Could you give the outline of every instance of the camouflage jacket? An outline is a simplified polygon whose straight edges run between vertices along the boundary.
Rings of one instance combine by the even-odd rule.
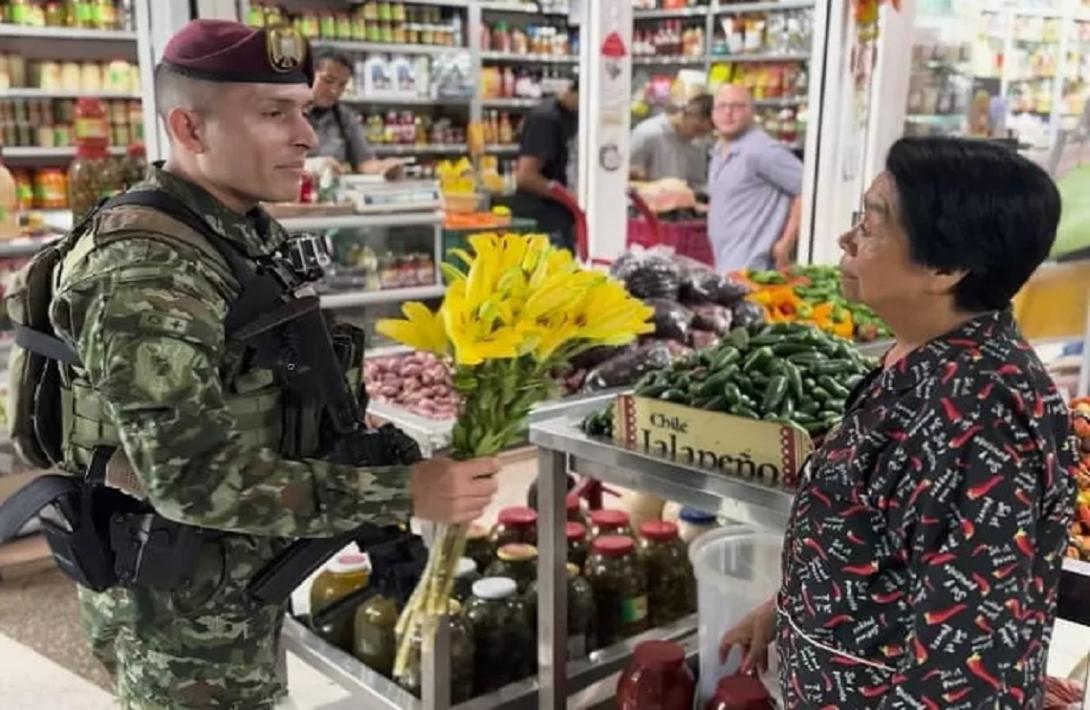
[[[256,446],[243,440],[228,401],[251,373],[240,372],[244,349],[226,338],[223,322],[238,285],[202,250],[141,228],[150,208],[125,205],[99,214],[58,267],[50,317],[58,335],[75,345],[83,365],[74,372],[73,383],[93,389],[101,403],[103,418],[114,427],[128,461],[152,506],[164,517],[196,526],[261,536],[289,537],[328,536],[366,523],[386,524],[405,517],[410,508],[405,467],[362,469],[308,459],[288,460],[279,446]],[[165,189],[201,214],[217,231],[254,257],[272,254],[287,238],[284,229],[259,208],[243,216],[231,210],[204,190],[157,167],[143,186]]]

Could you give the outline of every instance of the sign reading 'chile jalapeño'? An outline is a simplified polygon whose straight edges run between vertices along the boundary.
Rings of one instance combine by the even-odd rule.
[[[630,448],[641,449],[666,459],[717,471],[733,476],[791,488],[795,486],[801,466],[813,448],[812,440],[803,429],[779,423],[747,419],[721,413],[699,410],[674,403],[631,395],[620,395],[614,405],[614,439]]]

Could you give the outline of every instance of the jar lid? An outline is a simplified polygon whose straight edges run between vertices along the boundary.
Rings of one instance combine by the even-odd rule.
[[[142,143],[133,143],[128,146],[126,153],[130,157],[146,157],[146,146]]]
[[[499,600],[511,597],[517,592],[517,585],[515,581],[507,577],[487,577],[475,582],[472,587],[472,594],[480,599],[491,600]]]
[[[580,568],[575,564],[570,562],[566,564],[566,570],[569,578],[577,577],[580,573]]]
[[[669,671],[678,669],[685,661],[684,649],[678,644],[670,641],[654,640],[643,642],[636,646],[633,656],[633,661],[638,667],[661,671]]]
[[[581,507],[581,501],[579,495],[573,492],[566,495],[565,500],[566,508],[567,512],[578,511]]]
[[[715,696],[716,700],[730,702],[730,707],[743,709],[752,708],[770,708],[771,697],[763,683],[756,677],[745,674],[738,674],[722,678],[718,683]]]
[[[618,535],[608,535],[597,538],[594,542],[593,547],[594,552],[601,554],[608,557],[619,557],[631,553],[634,549],[634,542],[631,537]]]
[[[694,508],[688,507],[683,507],[679,515],[680,519],[688,523],[701,524],[716,523],[716,516]]]
[[[344,552],[336,556],[329,564],[327,568],[331,573],[338,574],[351,574],[369,571],[370,565],[368,557],[364,554],[355,551],[351,552]]]
[[[677,525],[671,522],[665,521],[649,521],[640,526],[639,532],[641,536],[649,540],[662,542],[666,542],[678,538],[679,533]]]
[[[532,545],[519,543],[512,543],[503,546],[498,550],[497,557],[503,561],[509,561],[522,562],[536,559],[538,554],[536,547]]]
[[[586,526],[581,523],[572,521],[566,523],[566,537],[568,542],[585,539],[587,532]]]
[[[613,527],[620,527],[629,524],[630,519],[628,514],[624,511],[612,509],[606,510],[595,510],[590,513],[590,520],[592,525],[600,527],[604,526]]]
[[[500,511],[498,519],[500,524],[505,525],[532,525],[537,523],[537,514],[532,508],[526,507],[510,507]]]
[[[477,566],[474,560],[462,556],[457,562],[455,570],[455,577],[458,578],[477,572]]]
[[[479,540],[485,538],[489,535],[489,530],[485,526],[475,523],[469,526],[466,535],[467,540]]]

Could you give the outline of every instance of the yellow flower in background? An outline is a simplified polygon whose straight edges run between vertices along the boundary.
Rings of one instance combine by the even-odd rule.
[[[382,319],[375,325],[378,332],[392,339],[416,349],[445,356],[449,351],[449,342],[440,313],[434,313],[423,304],[418,302],[409,302],[402,305],[402,311],[407,320]]]

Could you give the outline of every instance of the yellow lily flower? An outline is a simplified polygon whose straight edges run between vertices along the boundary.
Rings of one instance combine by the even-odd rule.
[[[407,319],[382,319],[377,322],[376,330],[385,336],[419,350],[445,355],[449,350],[449,343],[440,313],[433,313],[424,304],[417,302],[409,302],[402,305],[402,311]]]

